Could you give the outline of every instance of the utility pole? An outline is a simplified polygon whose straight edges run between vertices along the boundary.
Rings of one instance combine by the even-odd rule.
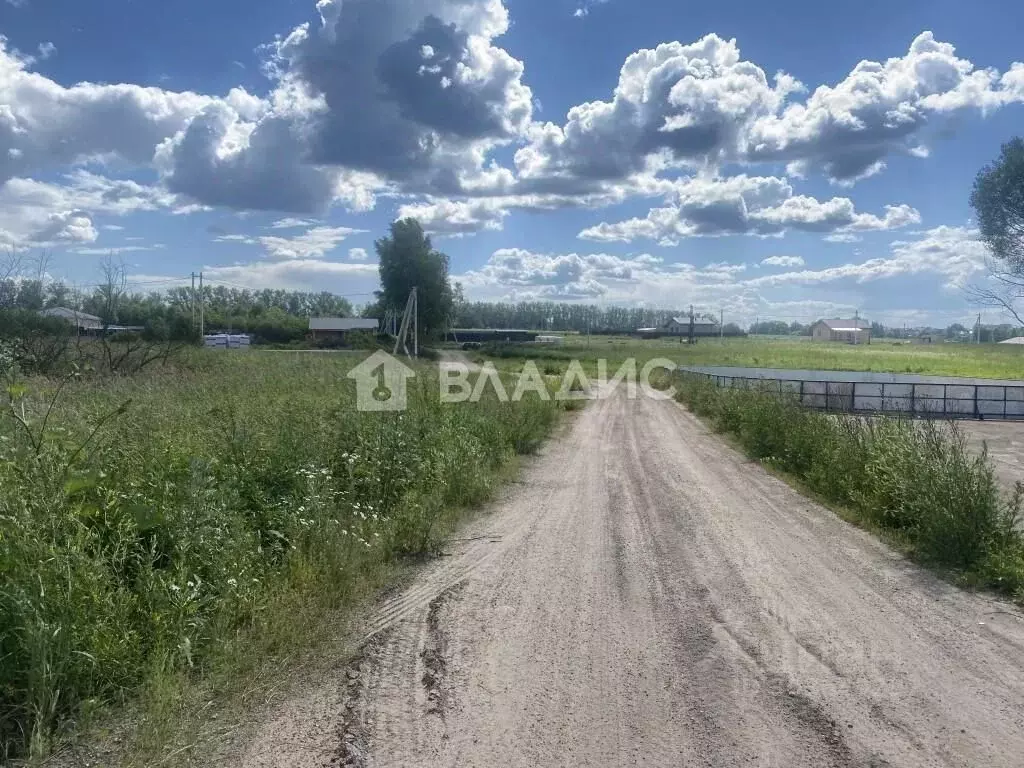
[[[981,314],[979,313],[977,318],[976,327],[976,344],[980,344],[981,326]]]
[[[720,311],[720,339],[724,341],[724,307]]]
[[[194,270],[191,274],[190,310],[191,312],[191,327],[194,333],[196,326],[196,308],[195,295],[196,286],[195,282],[196,276]]]
[[[400,349],[404,350],[406,355],[410,356],[407,344],[408,333],[411,325],[414,337],[413,344],[414,356],[418,356],[418,305],[417,288],[413,287],[411,291],[404,311],[401,326],[396,336],[393,354],[397,355]]]
[[[200,327],[200,336],[205,338],[205,299],[203,285],[203,273],[199,272],[199,293],[200,305],[199,309]]]
[[[689,316],[689,327],[688,344],[692,345],[694,342],[694,316],[693,305],[690,305]]]

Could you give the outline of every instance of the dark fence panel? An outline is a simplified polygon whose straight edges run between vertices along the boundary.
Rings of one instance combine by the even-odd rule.
[[[818,380],[794,380],[716,375],[686,370],[685,375],[699,376],[712,381],[719,387],[743,387],[791,396],[805,407],[837,412],[904,415],[909,416],[969,419],[1024,420],[1024,385],[937,384]]]

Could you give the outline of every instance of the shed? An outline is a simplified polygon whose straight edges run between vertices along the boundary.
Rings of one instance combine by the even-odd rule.
[[[331,338],[342,339],[354,332],[377,333],[379,326],[379,320],[371,318],[312,317],[309,320],[310,336],[315,339]]]
[[[852,344],[870,344],[871,338],[871,329],[869,324],[859,319],[823,319],[815,323],[812,327],[812,339],[819,341],[828,341]]]

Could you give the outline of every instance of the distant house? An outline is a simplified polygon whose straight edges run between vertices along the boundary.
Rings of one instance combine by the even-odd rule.
[[[314,339],[323,339],[330,338],[342,340],[348,335],[354,332],[359,332],[376,334],[380,324],[378,319],[367,318],[311,317],[309,321],[310,336]]]
[[[855,344],[870,344],[871,338],[871,325],[860,319],[825,319],[819,321],[812,326],[811,333],[813,339],[817,341],[828,341]]]
[[[104,329],[104,322],[100,317],[65,307],[54,307],[40,311],[40,315],[56,318],[63,320],[78,328],[80,333],[98,332]]]
[[[1024,345],[1024,336],[1017,336],[998,343],[1005,344]]]
[[[671,317],[662,327],[662,332],[667,335],[671,335],[688,336],[690,332],[690,318],[686,316]],[[719,324],[714,322],[703,322],[695,320],[693,323],[693,334],[700,337],[719,336],[721,332]],[[647,329],[641,329],[642,334]]]

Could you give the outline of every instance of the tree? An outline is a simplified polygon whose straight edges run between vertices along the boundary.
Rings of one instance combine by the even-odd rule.
[[[375,246],[379,259],[379,271],[382,288],[378,293],[380,307],[386,311],[400,312],[404,308],[412,288],[417,288],[419,331],[428,336],[443,333],[453,309],[453,293],[448,274],[448,257],[434,248],[417,220],[408,218],[391,223],[389,236],[376,241]]]
[[[1024,323],[1024,311],[1020,307],[1024,294],[1024,140],[1018,137],[1003,145],[999,159],[981,170],[976,178],[970,202],[976,213],[982,240],[992,254],[988,264],[990,280],[986,286],[974,286],[971,291],[977,302],[990,306],[997,306],[1011,313],[1019,322]]]

